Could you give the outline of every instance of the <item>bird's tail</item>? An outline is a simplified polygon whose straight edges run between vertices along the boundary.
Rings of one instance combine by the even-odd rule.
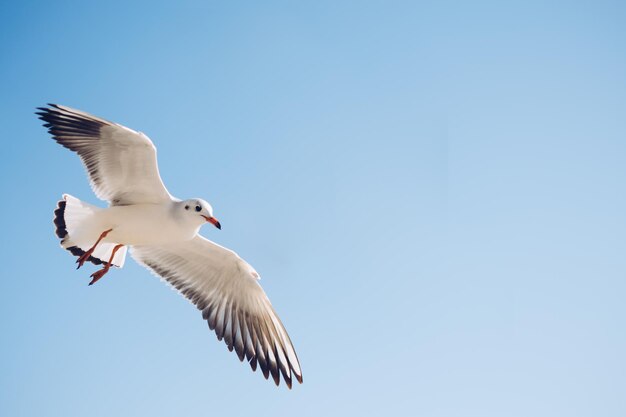
[[[63,199],[58,202],[56,210],[54,212],[54,223],[56,227],[56,234],[61,240],[61,246],[75,256],[80,257],[95,244],[100,234],[103,230],[99,231],[91,226],[94,221],[95,215],[102,209],[84,202],[68,194],[64,194]],[[108,261],[116,243],[104,242],[100,242],[88,260],[94,264],[99,265]],[[112,264],[118,267],[122,267],[124,263],[126,252],[126,245],[116,252]]]

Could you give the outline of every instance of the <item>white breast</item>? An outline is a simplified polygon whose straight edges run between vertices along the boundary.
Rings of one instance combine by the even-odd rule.
[[[190,240],[195,236],[199,229],[199,225],[190,224],[174,214],[174,206],[170,204],[141,204],[125,206],[114,206],[103,210],[98,214],[105,230],[112,229],[105,241],[120,243],[127,245],[151,245]]]

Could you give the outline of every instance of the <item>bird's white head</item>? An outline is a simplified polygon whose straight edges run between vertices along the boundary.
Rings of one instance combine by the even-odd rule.
[[[213,213],[213,209],[211,205],[204,200],[195,198],[196,199],[191,199],[185,200],[180,203],[181,208],[184,213],[184,215],[192,219],[201,223],[204,222],[208,222],[212,224],[219,229],[221,229],[221,226],[218,220],[214,217]]]

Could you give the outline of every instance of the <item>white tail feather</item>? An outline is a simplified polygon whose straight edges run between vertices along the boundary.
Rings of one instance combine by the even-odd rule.
[[[55,217],[54,222],[57,227],[56,233],[61,240],[61,246],[73,254],[77,256],[91,248],[104,230],[100,230],[95,215],[102,209],[84,202],[68,194],[64,194],[62,200],[55,211]],[[97,264],[109,261],[113,249],[117,244],[113,242],[100,242],[94,251],[92,256]],[[126,245],[118,250],[114,256],[112,264],[118,267],[122,267],[124,263],[127,250]]]

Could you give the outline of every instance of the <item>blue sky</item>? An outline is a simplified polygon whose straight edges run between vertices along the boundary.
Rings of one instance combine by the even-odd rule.
[[[29,2],[0,4],[0,107],[3,124],[0,185],[5,200],[0,208],[3,236],[0,288],[0,416],[149,416],[242,414],[319,416],[372,415],[425,416],[623,416],[626,412],[626,306],[626,216],[626,8],[622,2],[333,2],[101,2]],[[237,251],[262,274],[262,284],[291,335],[303,367],[305,383],[289,391],[263,379],[217,341],[195,308],[132,261],[88,288],[90,269],[75,270],[73,258],[58,247],[51,220],[56,202],[64,192],[97,204],[77,157],[53,142],[32,112],[47,102],[67,104],[146,132],[158,147],[161,173],[169,190],[179,198],[202,197],[211,202],[224,229],[202,231],[205,236]]]

